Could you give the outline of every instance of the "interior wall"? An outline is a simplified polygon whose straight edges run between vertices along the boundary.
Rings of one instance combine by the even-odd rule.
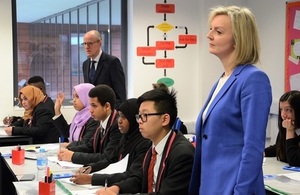
[[[258,25],[261,44],[261,62],[259,66],[267,73],[270,79],[272,87],[273,99],[274,104],[273,106],[277,108],[278,100],[284,92],[284,88],[285,46],[285,16],[286,0],[256,0],[254,1],[247,1],[246,4],[253,12],[255,15]]]
[[[0,81],[1,85],[0,86],[1,95],[0,108],[0,121],[7,115],[12,113],[13,111],[13,70],[12,37],[12,28],[11,5],[11,0],[5,0],[1,1],[0,12],[0,35],[1,33],[0,40],[1,43],[0,46],[1,72]]]

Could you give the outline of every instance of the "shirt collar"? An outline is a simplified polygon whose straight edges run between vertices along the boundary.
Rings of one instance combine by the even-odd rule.
[[[155,152],[156,150],[157,154],[161,156],[165,147],[167,141],[172,131],[171,129],[160,142],[155,146],[154,145],[151,147],[155,147]]]
[[[91,61],[96,61],[98,63],[100,59],[102,52],[102,51],[101,49],[98,55],[97,55],[95,59],[90,58]]]
[[[108,121],[110,117],[110,115],[103,121],[101,121],[101,125],[103,129],[106,129]]]

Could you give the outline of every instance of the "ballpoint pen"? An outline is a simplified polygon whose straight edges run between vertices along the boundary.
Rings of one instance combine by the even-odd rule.
[[[105,184],[104,187],[106,191],[107,188],[107,179],[105,179]]]
[[[88,167],[82,167],[80,173],[81,174],[83,174],[87,171]]]
[[[62,141],[60,136],[59,139],[59,152],[61,152],[62,146],[61,148]]]

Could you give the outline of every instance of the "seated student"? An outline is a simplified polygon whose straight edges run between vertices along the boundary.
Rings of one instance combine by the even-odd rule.
[[[94,120],[91,116],[89,102],[89,98],[88,94],[91,89],[96,86],[89,83],[82,83],[74,86],[73,91],[73,107],[78,111],[73,118],[71,124],[68,124],[61,112],[61,107],[63,103],[64,99],[64,94],[61,92],[58,93],[54,108],[55,112],[55,116],[53,118],[53,123],[60,132],[63,137],[69,138],[69,142],[65,143],[62,143],[61,147],[71,147],[76,146],[89,141],[94,134],[98,124],[98,122]]]
[[[172,128],[172,129],[176,130],[180,130],[183,134],[187,134],[188,132],[186,127],[182,121],[181,121],[179,117],[177,117]],[[152,83],[153,89],[157,89],[166,90],[164,91],[169,92],[169,88],[163,83],[154,83],[153,84]]]
[[[139,113],[136,117],[138,121],[141,134],[152,141],[152,146],[147,152],[144,158],[142,170],[138,170],[128,178],[120,182],[115,183],[114,185],[106,189],[101,189],[96,192],[96,194],[101,195],[125,193],[153,193],[166,195],[183,194],[188,194],[189,183],[192,169],[194,154],[194,148],[190,142],[186,139],[180,131],[175,131],[171,129],[177,116],[176,94],[173,89],[170,93],[168,93],[162,90],[154,89],[147,92],[138,98]]]
[[[294,90],[284,93],[279,100],[278,126],[279,130],[275,145],[270,146],[265,149],[265,157],[277,157],[277,159],[281,161],[286,162],[291,166],[300,166],[300,149],[299,145],[300,141],[300,91]]]
[[[93,119],[100,122],[93,136],[88,143],[83,144],[76,146],[68,147],[68,149],[62,149],[58,154],[58,159],[65,161],[70,161],[77,164],[85,164],[94,163],[102,160],[110,156],[113,151],[118,145],[122,136],[118,128],[117,121],[117,111],[113,108],[115,107],[116,97],[114,92],[108,85],[101,84],[91,89],[89,93],[90,111]]]
[[[142,163],[146,152],[150,146],[150,140],[144,138],[139,131],[139,126],[134,115],[138,114],[137,99],[133,98],[124,101],[117,110],[119,115],[118,122],[119,129],[123,135],[121,140],[118,146],[114,151],[111,156],[100,161],[96,163],[91,164],[88,166],[80,168],[78,172],[79,174],[74,175],[71,179],[71,181],[77,184],[105,185],[105,181],[107,178],[107,185],[109,186],[115,183],[123,180],[129,177],[129,175],[133,173],[142,168]],[[129,155],[127,167],[125,172],[121,173],[111,174],[97,174],[89,175],[90,172],[98,171],[106,167],[110,164],[119,161],[127,155]]]
[[[21,89],[19,93],[19,99],[22,106],[24,107],[25,111],[21,121],[18,121],[18,123],[14,123],[10,126],[5,128],[6,133],[9,135],[27,135],[33,137],[33,144],[48,143],[53,143],[58,142],[59,135],[58,131],[52,123],[53,111],[44,103],[46,97],[39,88],[32,86],[28,85]]]
[[[43,93],[45,95],[44,106],[45,106],[53,112],[54,115],[54,104],[51,98],[47,95],[46,90],[46,86],[43,78],[39,76],[33,76],[29,78],[27,82],[27,85],[31,85],[36,87],[40,89]],[[19,123],[19,126],[22,125],[23,121],[21,119],[23,118],[19,116],[11,116],[9,117],[5,117],[3,120],[3,124],[7,125],[11,125],[12,123]],[[16,125],[18,124],[14,124]],[[17,122],[18,121],[20,122]]]

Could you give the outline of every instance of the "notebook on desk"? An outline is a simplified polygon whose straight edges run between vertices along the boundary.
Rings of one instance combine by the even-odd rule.
[[[49,156],[48,159],[49,161],[55,163],[59,164],[62,168],[79,168],[83,166],[82,164],[77,164],[70,162],[66,161],[62,161],[58,160],[58,157],[56,156]]]
[[[277,194],[284,194],[299,195],[300,193],[300,187],[299,189],[300,183],[300,173],[296,172],[295,173],[281,174],[273,175],[273,177],[264,177],[264,184],[266,189],[273,192]]]

